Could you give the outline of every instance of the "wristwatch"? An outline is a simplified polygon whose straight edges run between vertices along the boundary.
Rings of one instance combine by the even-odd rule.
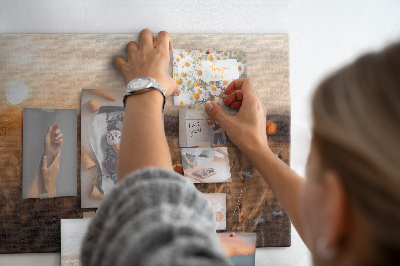
[[[141,77],[132,80],[128,83],[127,87],[125,90],[123,100],[124,108],[125,106],[127,97],[132,95],[135,94],[141,94],[147,92],[151,90],[156,90],[160,91],[163,96],[164,100],[163,101],[163,111],[164,109],[166,98],[166,93],[162,86],[153,78],[149,77]]]

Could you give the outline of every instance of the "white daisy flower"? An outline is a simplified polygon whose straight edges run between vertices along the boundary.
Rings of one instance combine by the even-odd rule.
[[[241,76],[244,72],[244,65],[240,62],[238,62],[238,66],[239,76]]]

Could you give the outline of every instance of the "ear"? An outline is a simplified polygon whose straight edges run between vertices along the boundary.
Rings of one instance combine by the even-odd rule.
[[[323,233],[327,240],[328,248],[336,250],[340,247],[348,236],[351,218],[350,215],[348,198],[347,198],[343,184],[339,176],[336,172],[332,171],[326,171],[322,180],[324,187],[326,195],[325,200],[326,198],[323,216],[325,224]]]

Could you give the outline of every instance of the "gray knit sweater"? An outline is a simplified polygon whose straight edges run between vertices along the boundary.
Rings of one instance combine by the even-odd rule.
[[[151,266],[155,265],[186,266],[194,265],[198,266],[207,265],[231,265],[229,259],[224,256],[216,232],[215,214],[208,199],[197,190],[192,183],[173,171],[155,168],[146,168],[132,173],[125,178],[106,198],[97,212],[89,227],[82,245],[81,254],[82,266],[129,265]]]

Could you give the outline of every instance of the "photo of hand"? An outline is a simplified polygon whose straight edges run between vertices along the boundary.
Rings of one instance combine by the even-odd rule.
[[[63,145],[63,135],[60,128],[58,123],[53,126],[49,126],[48,130],[44,138],[44,151],[38,169],[26,195],[26,198],[55,197],[57,197],[56,183],[60,170],[60,165],[61,149]]]
[[[59,163],[61,154],[61,150],[56,156],[51,164],[48,167],[47,156],[43,156],[42,166],[41,171],[41,175],[40,175],[43,179],[44,189],[45,193],[48,193],[50,197],[55,197],[57,196],[55,183],[56,183],[60,170]]]
[[[48,156],[48,158],[54,157],[60,152],[63,145],[63,138],[62,140],[63,135],[60,129],[59,128],[59,124],[57,124],[53,126],[55,127],[49,126],[49,127],[44,140],[44,155]]]

